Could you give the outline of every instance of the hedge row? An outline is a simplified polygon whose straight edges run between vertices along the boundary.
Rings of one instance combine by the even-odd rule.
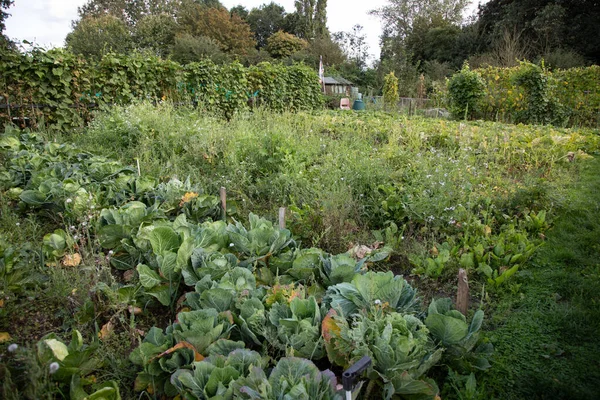
[[[551,71],[540,67],[545,83],[548,100],[556,103],[559,107],[561,115],[559,119],[566,125],[599,127],[600,123],[600,66],[595,65],[590,67]],[[525,70],[531,67],[529,63],[523,63],[519,66],[511,68],[490,67],[476,70],[481,76],[485,83],[485,95],[482,100],[478,116],[485,119],[498,120],[506,122],[535,122],[522,119],[531,105],[531,98],[526,87],[518,83]]]
[[[263,63],[247,68],[238,63],[220,66],[208,61],[182,66],[175,62],[141,54],[124,55],[108,54],[95,64],[60,49],[47,51],[36,50],[27,54],[12,52],[0,54],[0,122],[4,123],[17,117],[22,121],[43,122],[48,126],[59,129],[66,129],[83,126],[90,116],[90,109],[115,104],[123,105],[139,100],[184,102],[194,104],[229,118],[236,112],[245,110],[252,105],[259,105],[278,111],[295,111],[321,107],[323,103],[317,73],[305,65],[286,66]]]

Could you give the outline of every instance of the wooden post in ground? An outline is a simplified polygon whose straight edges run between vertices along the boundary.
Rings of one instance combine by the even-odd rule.
[[[458,275],[458,286],[456,302],[456,309],[466,316],[467,315],[468,307],[469,292],[468,279],[466,270],[460,268]]]
[[[222,220],[226,221],[226,189],[225,187],[221,187],[220,190],[220,195],[221,209],[221,214]]]
[[[281,229],[285,229],[286,225],[285,216],[286,208],[284,207],[280,207],[279,210],[279,228]]]

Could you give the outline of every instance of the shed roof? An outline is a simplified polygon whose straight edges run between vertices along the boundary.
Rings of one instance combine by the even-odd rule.
[[[324,78],[324,82],[327,86],[327,84],[332,85],[340,84],[337,80],[332,77],[325,76]]]
[[[346,85],[353,85],[353,83],[346,79],[342,77],[336,77],[336,80],[340,83]]]

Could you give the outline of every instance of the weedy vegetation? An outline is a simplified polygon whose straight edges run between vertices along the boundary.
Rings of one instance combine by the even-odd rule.
[[[141,103],[100,112],[85,129],[66,132],[20,130],[7,124],[0,140],[0,303],[0,371],[3,398],[147,399],[341,399],[340,372],[367,354],[373,360],[357,390],[359,398],[414,399],[545,398],[552,393],[561,398],[593,398],[598,382],[597,355],[598,253],[598,152],[600,140],[597,130],[411,118],[385,113],[302,112],[277,114],[259,109],[224,120],[186,108]],[[472,305],[466,316],[453,308],[458,268],[469,272]],[[286,207],[286,229],[277,224],[278,207]],[[221,208],[219,188],[227,188],[227,207]]]

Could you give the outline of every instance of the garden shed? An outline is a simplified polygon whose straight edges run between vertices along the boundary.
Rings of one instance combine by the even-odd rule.
[[[351,88],[353,87],[353,83],[341,77],[329,77],[325,76],[324,79],[325,89],[325,93],[330,95],[334,95],[336,94],[349,96],[351,92]]]

